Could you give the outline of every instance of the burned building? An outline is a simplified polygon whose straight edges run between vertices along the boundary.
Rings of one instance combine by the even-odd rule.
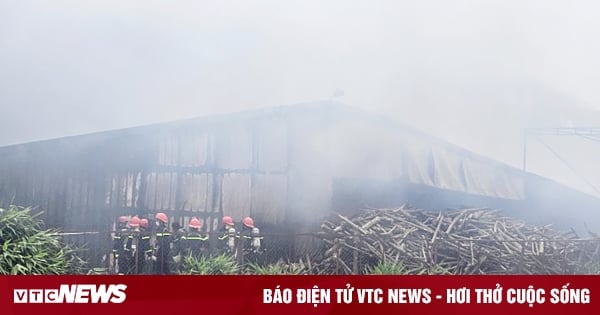
[[[291,234],[309,231],[315,228],[323,217],[333,212],[351,213],[365,207],[393,207],[407,203],[421,208],[441,209],[467,206],[504,209],[509,214],[538,223],[553,223],[561,227],[581,229],[585,222],[592,229],[600,224],[590,221],[600,207],[599,200],[544,178],[530,174],[469,151],[388,119],[334,102],[321,102],[234,113],[8,146],[0,148],[0,201],[43,209],[46,225],[70,232],[109,231],[118,215],[139,215],[151,217],[158,211],[166,212],[172,221],[186,222],[193,216],[203,219],[209,232],[217,229],[222,215],[231,215],[237,221],[250,214],[263,229]]]

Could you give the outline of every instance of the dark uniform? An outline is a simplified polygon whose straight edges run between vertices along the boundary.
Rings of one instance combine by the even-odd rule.
[[[129,265],[126,274],[138,274],[138,257],[139,259],[138,247],[140,232],[135,230],[133,230],[128,233],[126,244],[126,248],[129,259]]]
[[[172,270],[176,272],[181,270],[183,263],[183,257],[185,254],[184,252],[185,248],[184,239],[187,233],[187,231],[177,223],[173,223],[172,228],[174,232],[172,238],[172,250],[171,254],[172,258],[172,263],[173,267]]]
[[[127,239],[129,230],[127,226],[127,217],[119,217],[119,225],[115,233],[113,240],[113,250],[112,250],[116,263],[117,273],[124,274],[128,272],[129,268],[129,252],[127,249]]]
[[[195,229],[191,229],[189,233],[182,239],[184,247],[184,255],[190,255],[193,257],[198,258],[205,254],[205,252],[208,246],[208,240],[209,240],[208,236]]]
[[[155,261],[153,271],[156,274],[169,274],[170,272],[169,264],[171,259],[170,253],[171,241],[171,234],[168,229],[166,225],[161,223],[157,228],[156,237],[155,250],[154,248],[155,256]]]
[[[151,235],[147,228],[142,225],[139,236],[140,236],[138,247],[138,274],[144,274],[148,272],[146,266],[147,266],[146,262],[151,258],[152,254],[152,249],[150,241]]]
[[[248,228],[245,225],[240,233],[240,242],[239,249],[241,252],[241,264],[256,263],[256,253],[252,245],[252,239],[253,237],[252,232],[252,228]]]
[[[258,263],[259,256],[260,244],[255,245],[259,247],[255,247],[254,240],[260,241],[262,237],[253,231],[254,229],[258,234],[259,230],[254,225],[254,220],[250,217],[245,217],[243,221],[242,231],[240,233],[240,244],[238,248],[241,253],[238,261],[243,265],[251,263]]]

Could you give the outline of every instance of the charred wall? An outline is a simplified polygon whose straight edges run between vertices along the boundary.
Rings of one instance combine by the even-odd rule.
[[[109,229],[117,216],[122,214],[149,216],[158,211],[165,211],[175,220],[186,222],[192,215],[204,219],[208,230],[216,228],[223,214],[233,215],[237,220],[252,214],[259,222],[278,223],[285,218],[288,184],[288,134],[285,119],[263,117],[259,119],[234,119],[138,128],[5,147],[0,149],[0,198],[3,202],[35,207],[44,213],[44,218],[48,226],[61,228],[67,231],[101,231]]]

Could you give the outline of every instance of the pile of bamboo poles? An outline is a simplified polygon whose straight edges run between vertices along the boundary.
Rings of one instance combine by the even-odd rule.
[[[534,226],[510,217],[503,217],[498,210],[476,208],[433,212],[404,206],[396,209],[368,209],[357,216],[350,218],[338,214],[322,223],[320,237],[327,246],[319,264],[319,273],[332,273],[355,274],[368,273],[373,266],[385,264],[401,266],[404,274],[558,274],[597,273],[600,269],[600,239],[580,239],[574,231],[564,232],[554,230],[547,226]]]

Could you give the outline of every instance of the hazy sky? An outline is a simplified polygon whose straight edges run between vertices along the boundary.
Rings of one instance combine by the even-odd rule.
[[[518,167],[522,163],[523,127],[600,126],[600,95],[597,90],[600,83],[600,6],[594,1],[537,1],[515,0],[491,1],[358,1],[346,0],[324,1],[131,1],[127,0],[21,1],[0,0],[0,145],[185,118],[223,112],[328,99],[337,87],[346,93],[339,100],[346,104],[385,114],[471,150]],[[600,142],[587,139],[545,137],[544,141],[572,166],[572,171],[538,142],[531,141],[529,169],[594,194],[594,190],[585,180],[600,188],[600,167],[594,157],[600,155]]]

